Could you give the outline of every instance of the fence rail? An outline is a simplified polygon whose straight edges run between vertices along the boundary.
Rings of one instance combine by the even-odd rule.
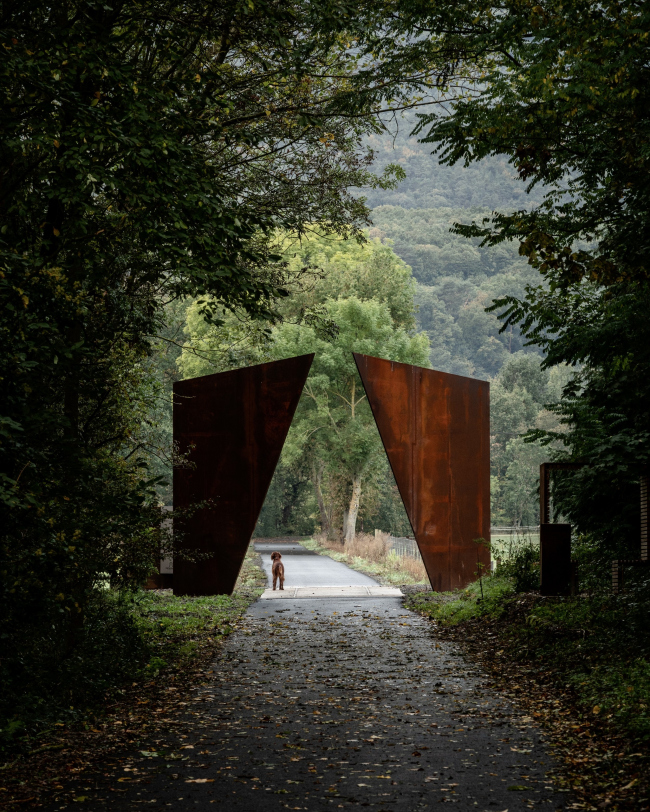
[[[422,560],[416,541],[410,538],[389,536],[387,540],[389,551],[400,557],[407,557],[419,560]],[[506,536],[510,537],[539,536],[539,525],[535,526],[517,526],[491,527],[491,533],[492,537]]]
[[[411,539],[403,537],[396,537],[390,536],[388,539],[389,550],[399,557],[409,557],[415,559],[421,560],[421,556],[415,539]]]

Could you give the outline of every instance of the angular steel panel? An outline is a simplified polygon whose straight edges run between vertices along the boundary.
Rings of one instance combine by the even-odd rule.
[[[490,539],[489,383],[482,381],[354,353],[355,360],[433,589],[441,592],[461,588],[476,579],[477,560],[488,570],[490,563],[490,551],[474,543],[477,538]]]
[[[195,562],[174,558],[174,594],[187,595],[231,594],[233,590],[313,359],[312,354],[187,380],[174,384],[174,440],[180,453],[188,455],[189,467],[174,467],[174,513],[210,499],[209,505],[182,519],[175,518],[175,530],[182,534],[181,549],[201,553],[201,558]]]

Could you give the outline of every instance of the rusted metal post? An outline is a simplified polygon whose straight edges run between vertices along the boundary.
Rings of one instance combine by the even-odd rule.
[[[648,548],[648,530],[649,508],[649,499],[650,495],[648,485],[648,475],[647,470],[640,476],[640,521],[641,561],[649,561]]]
[[[542,595],[569,595],[571,591],[572,574],[571,553],[571,524],[552,524],[540,524],[540,591]]]
[[[231,594],[233,590],[313,359],[312,354],[187,380],[174,384],[174,441],[179,453],[186,456],[186,462],[174,467],[174,532],[180,539],[177,544],[181,554],[175,554],[173,580],[175,594],[186,595]]]
[[[354,357],[432,587],[435,591],[447,591],[465,586],[477,577],[477,562],[488,572],[490,565],[490,553],[486,547],[473,542],[476,538],[490,539],[489,398],[489,386],[486,382],[354,353]]]
[[[549,523],[550,519],[550,472],[549,463],[542,463],[540,466],[539,485],[540,501],[540,525]]]

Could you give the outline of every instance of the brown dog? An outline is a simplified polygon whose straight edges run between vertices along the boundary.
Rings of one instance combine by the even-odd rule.
[[[279,589],[284,590],[284,567],[281,561],[281,555],[278,551],[271,553],[273,583],[273,590],[276,590],[276,584],[279,578]]]

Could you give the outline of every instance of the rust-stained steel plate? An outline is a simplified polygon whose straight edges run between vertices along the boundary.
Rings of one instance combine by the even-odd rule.
[[[570,594],[571,588],[571,524],[562,524],[540,523],[540,591],[542,595],[551,596],[566,595]]]
[[[175,530],[182,534],[180,548],[201,554],[201,558],[194,562],[175,557],[173,580],[175,594],[188,595],[231,594],[235,584],[313,359],[312,354],[191,379],[174,384],[174,440],[180,453],[188,455],[189,466],[177,466],[174,470],[174,511],[210,500],[210,504],[183,518],[175,520]]]
[[[488,570],[490,563],[489,550],[473,541],[478,538],[490,539],[489,396],[489,386],[486,382],[354,353],[355,360],[433,589],[441,592],[461,588],[476,579],[477,560]]]

